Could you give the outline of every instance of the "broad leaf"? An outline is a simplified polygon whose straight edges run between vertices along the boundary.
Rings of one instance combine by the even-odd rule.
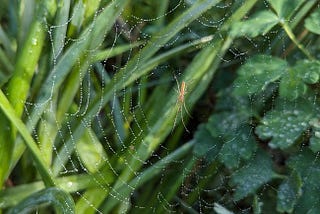
[[[295,207],[295,213],[320,213],[320,199],[319,195],[320,187],[319,179],[320,175],[320,164],[319,159],[316,154],[313,154],[310,150],[306,149],[291,158],[288,162],[288,166],[293,169],[297,171],[302,179],[303,186],[302,187],[302,194],[299,198]]]
[[[250,37],[255,37],[259,35],[264,35],[270,31],[274,26],[278,24],[279,20],[277,16],[273,13],[270,11],[263,11],[256,13],[251,19],[233,24],[230,34],[235,37],[247,36]]]
[[[319,34],[320,36],[320,9],[317,9],[315,12],[310,15],[310,17],[305,20],[305,27],[310,31],[316,34]]]
[[[234,195],[234,200],[238,201],[251,194],[257,191],[259,187],[268,182],[273,178],[275,174],[272,168],[272,161],[268,154],[261,150],[256,153],[255,157],[250,160],[247,165],[246,165],[238,171],[233,174],[231,180],[231,184],[235,186],[236,188]]]
[[[205,157],[208,162],[210,162],[214,160],[217,156],[220,150],[221,146],[221,144],[218,138],[213,137],[204,124],[203,124],[201,125],[200,125],[196,133],[195,134],[195,140],[196,142],[194,146],[193,153],[196,157],[200,158]]]
[[[289,19],[292,15],[299,7],[305,0],[269,0],[270,3],[280,18]]]
[[[257,55],[248,60],[238,71],[238,76],[234,83],[235,87],[234,90],[234,94],[239,95],[252,95],[256,93],[260,92],[266,88],[268,84],[277,80],[282,76],[287,69],[287,62],[279,58],[274,57],[267,55]]]
[[[285,74],[281,80],[280,85],[279,91],[281,97],[288,98],[289,100],[293,100],[306,94],[307,90],[307,86],[292,69],[289,69],[288,73]]]
[[[320,71],[320,61],[313,61],[305,60],[301,60],[300,62],[299,60],[293,68],[293,72],[296,73],[298,77],[306,83],[309,84],[313,84],[318,82],[319,81]]]
[[[229,168],[231,168],[238,167],[241,159],[249,159],[257,147],[257,144],[255,140],[253,135],[253,131],[251,127],[247,125],[242,124],[232,135],[227,136],[227,142],[224,143],[221,149],[219,156],[219,160],[223,163]]]
[[[286,212],[291,213],[293,210],[297,200],[301,195],[302,193],[301,189],[302,187],[302,181],[300,176],[295,172],[293,172],[288,179],[287,179],[279,186],[278,193],[277,210],[280,212]]]
[[[295,142],[308,127],[309,121],[313,118],[315,114],[313,111],[314,107],[310,99],[302,99],[291,102],[279,99],[276,103],[276,107],[272,110],[268,112],[262,120],[260,125],[256,128],[256,132],[260,138],[265,140],[271,138],[269,145],[272,148],[279,148],[283,149],[288,147],[295,143]]]

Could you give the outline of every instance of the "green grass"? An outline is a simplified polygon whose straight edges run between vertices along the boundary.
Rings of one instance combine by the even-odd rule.
[[[269,1],[265,4],[257,0],[235,1],[204,0],[190,1],[154,1],[148,0],[86,1],[37,1],[5,1],[0,9],[0,175],[0,207],[3,213],[21,213],[29,211],[67,213],[155,212],[164,213],[169,210],[188,213],[211,212],[223,213],[226,208],[235,212],[249,210],[255,213],[270,212],[263,204],[272,206],[274,212],[317,211],[319,204],[316,199],[306,202],[303,191],[312,194],[319,187],[311,182],[317,175],[309,179],[302,179],[306,173],[297,162],[301,155],[308,157],[304,167],[309,167],[318,149],[317,123],[309,118],[318,118],[316,104],[302,107],[303,99],[317,95],[320,72],[318,57],[319,46],[318,1]],[[284,105],[291,111],[304,109],[305,115],[293,119],[294,123],[306,123],[292,136],[280,130],[286,125],[273,118],[283,118]],[[187,85],[183,103],[177,103],[179,96],[178,85],[183,82]],[[276,156],[288,160],[288,164],[281,165],[270,157]],[[280,135],[290,138],[290,145],[277,140]],[[264,178],[251,179],[265,172]],[[184,105],[192,115],[187,114]]]

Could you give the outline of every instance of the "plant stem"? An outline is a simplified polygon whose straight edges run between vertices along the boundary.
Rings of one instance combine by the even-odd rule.
[[[297,47],[311,60],[314,60],[314,58],[305,48],[297,39],[291,29],[286,23],[282,23],[282,26],[285,31],[286,32],[288,36]]]

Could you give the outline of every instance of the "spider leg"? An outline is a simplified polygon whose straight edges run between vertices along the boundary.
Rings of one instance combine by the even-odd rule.
[[[182,111],[182,103],[180,107],[181,107],[181,110],[180,112],[182,123],[185,129],[189,134],[190,132],[187,128],[184,121]],[[183,103],[184,105],[184,102]]]
[[[185,110],[188,115],[188,116],[192,118],[192,117],[188,110],[187,109],[186,104],[185,106],[185,102],[183,102],[183,105]]]

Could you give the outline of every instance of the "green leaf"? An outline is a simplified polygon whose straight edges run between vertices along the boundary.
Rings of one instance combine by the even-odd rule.
[[[98,171],[100,167],[104,164],[107,157],[103,147],[95,135],[92,131],[93,130],[86,130],[84,136],[80,139],[76,145],[77,151],[82,161],[82,162],[88,170],[92,173]]]
[[[201,124],[195,134],[195,140],[196,142],[193,149],[193,153],[196,157],[201,158],[205,155],[207,162],[212,162],[217,156],[221,147],[221,144],[219,139],[212,136],[212,135],[209,131],[204,124]]]
[[[320,162],[317,156],[319,156],[308,149],[304,149],[296,155],[290,158],[287,165],[294,170],[297,171],[302,179],[303,186],[302,187],[302,194],[299,198],[296,204],[295,209],[295,213],[311,213],[313,214],[320,213],[320,200],[319,196],[320,186],[319,180],[320,174]]]
[[[304,3],[305,0],[269,0],[270,3],[280,18],[287,19],[289,19],[292,15],[299,7],[300,5]]]
[[[234,37],[239,37],[244,36],[251,37],[255,37],[259,35],[264,35],[270,31],[273,27],[279,23],[279,19],[278,18],[275,14],[270,11],[266,11],[261,11],[253,15],[254,16],[250,19],[245,21],[237,22],[233,24],[231,30],[230,35]]]
[[[271,138],[272,138],[269,144],[270,148],[278,148],[283,149],[288,147],[295,143],[295,142],[308,127],[309,120],[315,115],[313,111],[312,101],[309,99],[301,99],[291,102],[279,99],[276,103],[276,107],[272,110],[268,112],[262,120],[260,125],[256,128],[256,132],[260,138],[265,140]]]
[[[238,171],[233,174],[231,180],[231,184],[235,186],[236,188],[234,195],[234,200],[238,201],[242,199],[250,194],[255,193],[258,189],[260,187],[264,184],[268,182],[273,178],[275,174],[272,168],[272,161],[268,154],[260,150],[259,150],[253,158],[249,161],[247,165],[246,165]]]
[[[316,34],[319,34],[320,36],[320,9],[317,9],[315,12],[310,15],[310,17],[308,17],[305,21],[305,27],[310,31]]]
[[[18,117],[16,112],[13,108],[8,100],[1,90],[0,91],[0,109],[12,124],[12,126],[16,128],[24,139],[25,143],[29,150],[31,154],[37,168],[40,174],[41,175],[46,186],[54,186],[54,180],[46,166],[46,163],[42,156],[40,151],[37,145],[30,134],[27,128],[20,118]]]
[[[300,176],[295,172],[293,172],[288,179],[285,180],[279,187],[278,191],[277,210],[280,212],[286,212],[291,213],[293,210],[298,198],[301,196],[302,192],[301,190],[302,186],[302,181]]]
[[[292,69],[289,69],[288,73],[285,74],[281,80],[279,90],[280,96],[284,98],[288,98],[290,100],[294,100],[306,94],[307,90],[307,86]]]
[[[233,134],[233,135],[228,136],[227,141],[228,142],[224,143],[220,151],[219,156],[219,160],[223,163],[229,168],[231,168],[238,167],[241,159],[249,159],[253,153],[256,149],[257,148],[255,139],[253,135],[253,131],[251,127],[247,125],[241,125]]]
[[[298,61],[292,69],[293,69],[293,73],[296,73],[298,77],[306,83],[309,84],[314,84],[318,82],[319,81],[320,71],[320,61],[313,61],[305,60],[302,60]]]
[[[277,80],[282,76],[287,69],[287,62],[279,58],[274,57],[267,55],[256,55],[247,61],[238,71],[238,76],[234,83],[234,95],[252,95],[256,93],[260,92],[266,88],[268,84]]]
[[[74,213],[74,202],[72,198],[69,194],[62,190],[54,187],[51,188],[48,188],[35,193],[30,196],[21,202],[13,208],[9,210],[8,214],[12,214],[21,213],[19,214],[29,213],[30,211],[38,209],[40,204],[49,203],[55,206],[56,213],[61,213],[70,214]]]

